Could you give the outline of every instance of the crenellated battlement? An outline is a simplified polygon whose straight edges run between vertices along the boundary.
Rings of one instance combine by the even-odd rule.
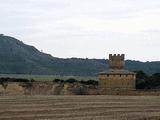
[[[125,56],[124,54],[109,54],[109,60],[124,60]]]
[[[109,54],[109,68],[112,69],[124,69],[125,61],[124,63],[125,55],[123,54]]]

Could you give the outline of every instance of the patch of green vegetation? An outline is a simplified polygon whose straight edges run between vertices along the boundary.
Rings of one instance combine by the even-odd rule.
[[[142,71],[135,71],[136,73],[137,78],[136,79],[136,88],[139,89],[160,89],[160,73],[156,73],[151,75],[148,75]]]

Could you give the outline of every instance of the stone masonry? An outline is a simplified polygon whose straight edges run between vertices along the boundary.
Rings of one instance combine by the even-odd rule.
[[[109,69],[108,71],[100,72],[99,75],[99,86],[100,90],[102,93],[103,94],[111,93],[116,91],[117,92],[123,92],[121,91],[127,92],[135,90],[135,86],[136,74],[133,72],[131,72],[127,70],[125,70],[125,62],[124,60],[125,56],[123,53],[122,55],[118,54],[119,55],[113,54],[115,55],[109,54]]]

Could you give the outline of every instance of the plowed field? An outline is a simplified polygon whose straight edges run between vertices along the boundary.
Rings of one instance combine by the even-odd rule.
[[[0,99],[0,120],[138,120],[160,120],[160,96],[5,96],[1,96]]]

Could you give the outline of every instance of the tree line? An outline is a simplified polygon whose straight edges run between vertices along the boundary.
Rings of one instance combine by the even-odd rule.
[[[136,75],[136,89],[160,89],[160,73],[156,73],[151,75],[149,75],[142,71],[135,71]],[[80,80],[80,81],[75,78],[70,78],[66,80],[60,79],[55,79],[51,82],[62,83],[79,83],[87,85],[91,85],[98,86],[98,81],[92,80],[91,79],[89,80],[83,81],[85,80]],[[28,80],[29,79],[13,78],[0,78],[0,84],[2,84],[2,85],[7,83],[10,82],[22,82],[31,83],[36,81],[34,79]]]
[[[136,88],[139,89],[160,89],[160,73],[156,73],[151,75],[148,75],[142,71],[135,71],[136,75]]]

